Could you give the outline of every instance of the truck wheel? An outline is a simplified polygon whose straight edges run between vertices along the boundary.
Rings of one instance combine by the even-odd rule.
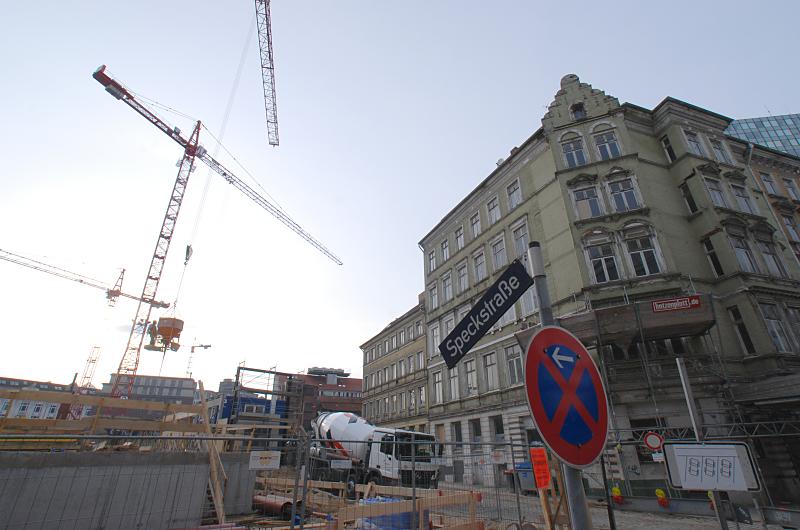
[[[357,483],[355,474],[348,474],[346,481],[346,494],[349,499],[356,499],[356,485]]]

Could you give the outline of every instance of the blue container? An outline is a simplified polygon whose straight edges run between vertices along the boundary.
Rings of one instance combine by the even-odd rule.
[[[363,519],[363,524],[357,527],[372,530],[413,530],[420,527],[415,521],[415,512],[410,511],[390,514],[374,517],[367,517]],[[382,497],[375,497],[362,500],[360,504],[377,504],[399,502],[401,500]],[[424,519],[424,524],[423,528],[429,528],[427,522],[429,518],[429,513],[426,509],[423,515]]]

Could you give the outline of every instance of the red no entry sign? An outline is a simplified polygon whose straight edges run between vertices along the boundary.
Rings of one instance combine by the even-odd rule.
[[[565,463],[575,467],[584,467],[593,463],[604,449],[608,432],[608,416],[606,394],[596,365],[580,341],[565,329],[548,325],[537,332],[530,343],[525,360],[525,375],[526,391],[531,412],[539,432],[546,445]]]

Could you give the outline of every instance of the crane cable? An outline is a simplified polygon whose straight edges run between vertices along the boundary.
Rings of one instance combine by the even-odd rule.
[[[228,122],[231,114],[234,101],[241,80],[243,69],[245,63],[256,26],[255,14],[250,24],[250,29],[245,40],[240,56],[239,62],[236,73],[227,102],[220,130],[220,137],[224,137]],[[212,172],[211,168],[208,168],[198,211],[192,233],[186,248],[184,267],[179,282],[173,306],[173,312],[177,311],[177,306],[188,264],[192,255],[193,251],[192,243],[197,236],[210,185]],[[214,151],[214,158],[216,158],[222,143],[212,134],[210,135],[217,141],[217,145]]]

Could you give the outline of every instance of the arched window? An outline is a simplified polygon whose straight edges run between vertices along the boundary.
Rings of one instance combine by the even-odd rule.
[[[596,127],[593,131],[593,137],[597,150],[599,156],[601,160],[608,160],[621,156],[621,151],[615,130],[608,124],[604,123]]]
[[[601,229],[597,229],[592,231],[583,238],[584,250],[589,267],[593,282],[598,284],[618,280],[621,278],[618,265],[616,245],[612,234]]]
[[[652,275],[661,273],[663,268],[660,257],[660,253],[655,235],[649,225],[637,221],[637,222],[628,223],[623,229],[623,238],[630,265],[635,276],[639,277]]]
[[[587,116],[584,104],[580,102],[574,104],[570,107],[570,111],[573,118],[576,121],[585,119]]]
[[[581,136],[574,132],[570,132],[563,135],[560,141],[565,163],[568,168],[572,168],[584,165],[587,163],[587,158],[584,149]]]

